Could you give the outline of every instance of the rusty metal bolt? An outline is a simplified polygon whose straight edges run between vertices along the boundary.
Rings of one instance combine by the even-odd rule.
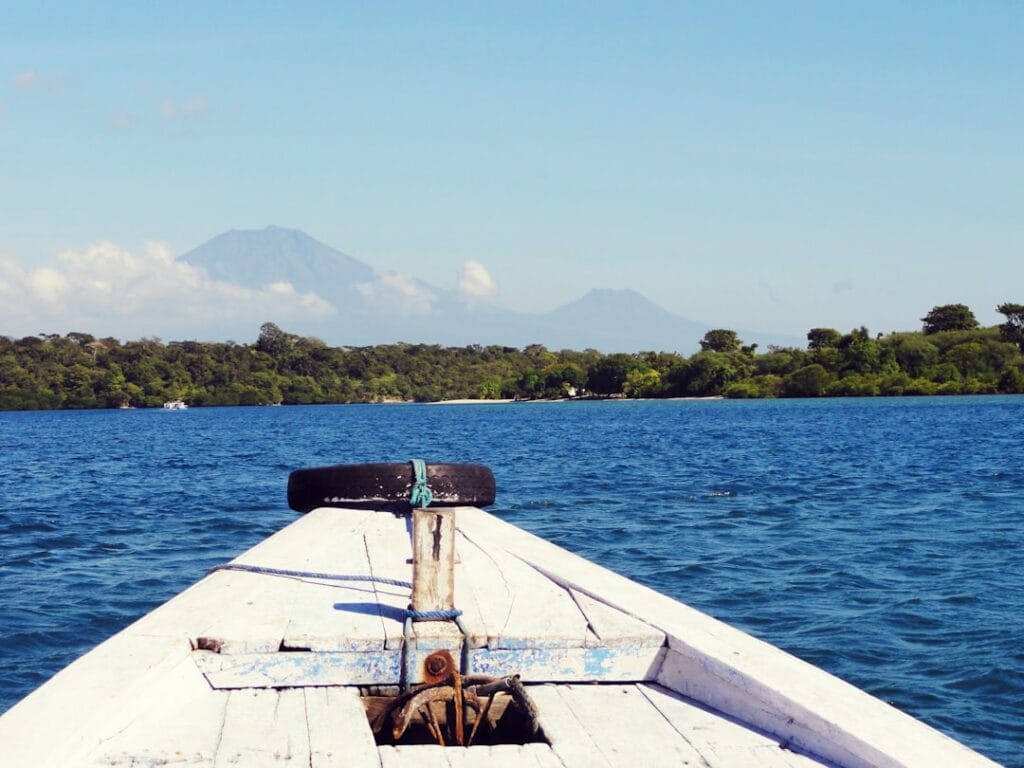
[[[445,650],[440,650],[432,653],[425,659],[424,670],[428,682],[440,682],[450,677],[455,667],[454,660],[449,652]]]

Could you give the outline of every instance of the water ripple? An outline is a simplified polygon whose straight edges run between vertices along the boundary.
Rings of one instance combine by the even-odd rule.
[[[1022,766],[1024,679],[1024,439],[1024,397],[781,402],[610,402],[541,407],[328,406],[324,407],[0,414],[0,622],[6,637],[0,652],[0,712],[86,650],[195,581],[213,564],[228,559],[294,519],[283,499],[287,475],[292,468],[333,463],[400,460],[410,457],[487,463],[494,469],[500,491],[495,514],[738,626],[834,673],[1008,765]]]

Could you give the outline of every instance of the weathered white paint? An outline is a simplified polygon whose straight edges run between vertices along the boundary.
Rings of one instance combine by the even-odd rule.
[[[103,731],[97,728],[90,734],[95,743],[80,762],[68,756],[69,764],[92,766],[151,766],[164,765],[169,755],[173,755],[189,765],[212,768],[220,739],[229,692],[212,692],[186,659],[163,677],[154,680],[144,696],[123,697],[109,703],[118,710],[105,714],[124,717],[123,725],[108,720],[106,725],[111,735],[106,738],[97,738]],[[0,765],[36,765],[35,761],[23,763],[6,754]],[[45,734],[47,741],[60,736],[65,724],[61,723],[54,733]]]
[[[459,508],[459,528],[469,536],[492,542],[569,588],[574,588],[664,630],[675,653],[668,655],[657,682],[773,734],[806,750],[851,768],[898,766],[995,766],[993,762],[896,709],[817,668],[698,611],[566,551],[546,541],[473,508]]]
[[[467,535],[461,548],[464,563],[472,570],[471,587],[475,593],[488,631],[488,647],[496,648],[539,647],[578,647],[584,645],[587,631],[587,620],[566,589],[499,547],[475,541]]]
[[[657,685],[638,685],[637,689],[663,716],[666,720],[698,753],[710,768],[731,768],[735,766],[754,765],[776,766],[788,768],[815,768],[827,763],[784,747],[773,736],[750,728]]]
[[[383,646],[384,630],[373,583],[364,581],[349,582],[300,580],[294,588],[292,604],[281,642],[284,648],[331,652],[380,650]],[[304,559],[306,564],[302,569],[314,572],[368,575],[370,571],[363,535],[367,527],[377,523],[374,512],[355,512],[321,509],[309,513],[318,516],[317,535],[306,537],[290,550],[296,560]],[[264,589],[272,589],[276,586],[264,576]]]
[[[379,749],[383,768],[563,768],[563,764],[555,755],[549,746],[544,744],[508,745],[441,748],[429,745],[419,746],[385,747]]]
[[[177,687],[177,672],[182,667],[195,669],[185,640],[163,637],[131,636],[121,633],[74,662],[0,716],[0,754],[8,765],[63,768],[80,762],[106,739],[131,723],[137,708],[149,704],[151,696],[161,696]]]
[[[364,708],[355,689],[345,688],[310,687],[304,689],[305,702],[310,751],[309,768],[348,768],[352,766],[379,766],[379,755],[370,729],[366,720]]]
[[[400,681],[402,658],[401,648],[371,652],[349,653],[300,652],[253,654],[221,654],[198,652],[194,654],[194,662],[213,688],[223,689],[339,685],[397,685]],[[474,673],[501,676],[516,673],[526,682],[564,681],[579,682],[631,682],[653,678],[661,666],[665,648],[627,644],[609,647],[568,648],[472,649],[471,668]],[[413,683],[421,682],[423,661],[432,649],[413,646],[408,649],[414,672]],[[458,658],[458,652],[453,650],[453,657]]]
[[[236,572],[214,573],[80,659],[0,717],[0,761],[4,766],[157,765],[179,763],[201,765],[424,765],[434,759],[440,765],[638,765],[679,764],[694,752],[706,766],[766,765],[805,768],[811,759],[779,747],[780,741],[847,766],[992,766],[991,762],[848,685],[734,629],[474,509],[459,508],[455,597],[474,636],[473,669],[498,675],[523,670],[527,681],[657,682],[736,718],[732,721],[654,685],[542,686],[536,691],[543,727],[555,740],[554,749],[538,746],[420,752],[420,747],[376,749],[355,693],[326,685],[341,683],[392,684],[398,680],[402,620],[409,590],[382,585],[325,583]],[[326,509],[314,511],[240,557],[238,561],[273,567],[411,578],[409,531],[403,518],[361,511]],[[416,669],[431,647],[444,646],[457,653],[463,638],[450,622],[419,623],[410,652]],[[188,643],[202,635],[218,642],[222,652],[193,651]],[[625,742],[631,734],[652,744],[630,749]],[[280,652],[289,648],[315,648],[309,652]]]
[[[666,643],[665,633],[652,626],[589,596],[577,590],[569,589],[570,594],[586,618],[592,631],[588,635],[585,646],[606,646],[638,645],[645,647],[660,647]]]
[[[611,685],[591,686],[563,685],[559,686],[540,686],[529,691],[541,713],[542,727],[551,740],[555,752],[566,765],[591,765],[595,751],[604,759],[599,764],[612,766],[637,765],[651,768],[705,765],[698,752],[681,736],[633,685]]]
[[[310,745],[305,713],[305,698],[302,690],[252,690],[232,691],[229,695],[221,736],[214,762],[214,768],[236,768],[243,765],[258,768],[262,766],[301,766],[305,768],[309,765]]]

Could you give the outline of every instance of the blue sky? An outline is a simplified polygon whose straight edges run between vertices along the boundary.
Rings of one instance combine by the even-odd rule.
[[[985,324],[997,322],[996,303],[1024,300],[1024,4],[908,3],[505,4],[499,10],[475,4],[436,5],[251,4],[214,9],[205,4],[36,4],[5,8],[0,40],[0,333],[19,333],[25,297],[62,276],[64,304],[87,274],[98,243],[122,259],[158,252],[165,261],[230,228],[296,227],[374,266],[453,288],[467,260],[483,266],[497,288],[492,300],[519,311],[546,311],[595,287],[630,287],[684,317],[712,324],[802,335],[810,326],[910,329],[936,303],[967,302]],[[32,322],[63,333],[73,316],[36,302]]]

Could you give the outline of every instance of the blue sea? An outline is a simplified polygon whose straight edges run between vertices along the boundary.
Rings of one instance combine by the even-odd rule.
[[[762,401],[637,401],[468,405],[373,405],[23,413],[0,413],[0,712],[78,656],[201,577],[209,567],[229,559],[295,519],[285,502],[286,476],[294,468],[346,462],[424,460],[481,462],[493,467],[499,487],[494,513],[769,641],[838,675],[1010,767],[1024,764],[1024,396]]]

